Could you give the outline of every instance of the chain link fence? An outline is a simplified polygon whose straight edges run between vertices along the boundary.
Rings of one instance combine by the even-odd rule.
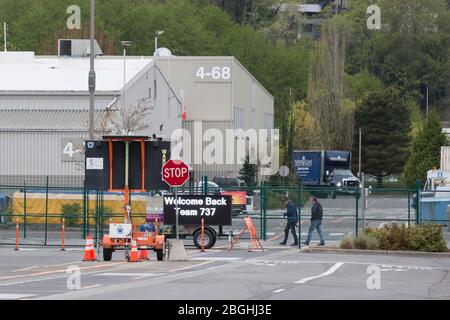
[[[253,188],[236,187],[219,189],[202,186],[180,188],[179,194],[230,194],[233,200],[232,226],[216,227],[220,239],[229,239],[231,235],[236,236],[244,227],[244,216],[250,216],[264,247],[277,247],[284,239],[287,220],[284,214],[286,210],[284,196],[288,196],[296,206],[299,214],[298,222],[295,230],[302,242],[306,241],[311,219],[311,206],[308,202],[309,195],[317,197],[323,208],[322,232],[326,245],[338,245],[343,238],[356,235],[366,227],[379,227],[394,223],[412,225],[420,223],[433,223],[445,225],[445,237],[450,240],[450,214],[448,208],[450,204],[450,190],[430,191],[420,191],[418,187],[414,189],[385,189],[367,188],[364,195],[360,188],[302,187],[289,187],[271,186],[263,183]],[[65,246],[84,246],[87,234],[93,235],[95,241],[100,240],[108,230],[109,222],[123,222],[124,212],[124,195],[119,192],[92,191],[77,187],[54,187],[46,186],[0,186],[0,244],[15,244],[15,222],[19,223],[19,245],[61,245],[62,220],[65,220]],[[154,209],[149,202],[153,195],[157,193],[161,196],[172,191],[154,191],[146,193],[134,193],[130,194],[132,223],[138,227],[145,223],[147,212]],[[248,247],[249,234],[245,233],[239,246]],[[319,243],[318,231],[313,231],[311,245]],[[289,232],[288,244],[295,242],[292,234]],[[173,230],[173,226],[165,226],[167,230]]]

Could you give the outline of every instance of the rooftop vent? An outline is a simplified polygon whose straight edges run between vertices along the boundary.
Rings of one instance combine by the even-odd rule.
[[[58,39],[58,56],[79,57],[89,57],[91,52],[90,47],[90,39]],[[94,41],[95,53],[96,56],[103,55],[103,53],[96,40]]]

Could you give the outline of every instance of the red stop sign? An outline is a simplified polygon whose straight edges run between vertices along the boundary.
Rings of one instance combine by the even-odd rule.
[[[177,186],[181,186],[188,180],[189,176],[189,169],[187,164],[180,160],[175,160],[169,159],[164,165],[162,169],[162,179],[169,185],[173,187]]]

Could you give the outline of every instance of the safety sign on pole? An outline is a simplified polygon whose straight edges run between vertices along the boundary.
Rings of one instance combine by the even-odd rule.
[[[189,178],[189,168],[187,164],[180,160],[175,160],[169,159],[164,165],[162,169],[162,179],[170,186],[175,188],[175,194],[176,228],[176,239],[179,239],[178,214],[179,216],[178,199],[178,187],[183,185]]]

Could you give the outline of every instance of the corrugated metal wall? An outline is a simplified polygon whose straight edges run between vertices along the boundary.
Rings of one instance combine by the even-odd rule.
[[[50,176],[54,186],[65,182],[64,186],[74,185],[78,185],[82,186],[84,177],[84,163],[76,162],[65,162],[61,161],[62,151],[61,139],[66,138],[87,138],[87,133],[75,132],[0,132],[0,184],[23,184],[25,179],[28,185],[40,184],[41,185],[45,183],[45,177]]]
[[[274,103],[273,98],[234,57],[165,57],[158,59],[157,64],[165,75],[171,85],[177,93],[183,90],[188,121],[183,122],[183,127],[187,129],[194,135],[194,120],[202,121],[203,132],[208,129],[217,129],[222,132],[225,138],[225,129],[234,129],[234,113],[235,107],[244,109],[244,131],[250,128],[265,129],[265,113],[274,114]],[[215,176],[237,176],[241,165],[216,164],[212,165],[200,164],[192,164],[196,178],[207,174],[211,179]],[[227,77],[225,68],[230,68],[230,78]],[[215,67],[216,72],[214,80],[212,73]],[[210,143],[202,142],[203,148]],[[191,150],[191,157],[194,158],[194,150]],[[223,156],[226,157],[226,151]]]
[[[68,95],[67,93],[64,95],[11,95],[0,94],[0,108],[3,109],[76,109],[86,110],[89,106],[89,95],[82,96],[74,95]],[[114,97],[114,95],[96,95],[95,102],[95,109],[103,109],[110,104]]]
[[[184,90],[185,104],[189,121],[191,120],[220,121],[218,120],[228,121],[232,120],[232,80],[222,76],[222,72],[223,68],[230,68],[231,76],[233,73],[233,58],[229,57],[166,57],[157,59],[157,64],[178,96],[180,91]],[[218,79],[213,79],[213,71],[214,67],[220,69],[220,75]],[[198,71],[202,68],[203,72],[203,78]]]
[[[183,121],[183,128],[188,130],[191,134],[191,142],[190,155],[188,151],[183,160],[189,163],[194,170],[194,177],[198,180],[206,174],[211,181],[216,176],[237,176],[242,165],[232,164],[205,164],[203,156],[206,147],[211,144],[211,142],[203,141],[204,132],[210,129],[216,129],[222,134],[224,141],[222,153],[223,155],[223,162],[226,163],[226,143],[232,143],[233,145],[234,155],[236,155],[236,146],[233,141],[226,141],[226,129],[233,129],[233,121],[204,121],[200,122],[202,131],[198,131],[193,127],[196,125],[194,121]],[[197,159],[201,159],[201,164],[195,163]],[[202,140],[200,149],[199,146],[198,139]],[[201,132],[201,136],[195,135],[200,132]]]

